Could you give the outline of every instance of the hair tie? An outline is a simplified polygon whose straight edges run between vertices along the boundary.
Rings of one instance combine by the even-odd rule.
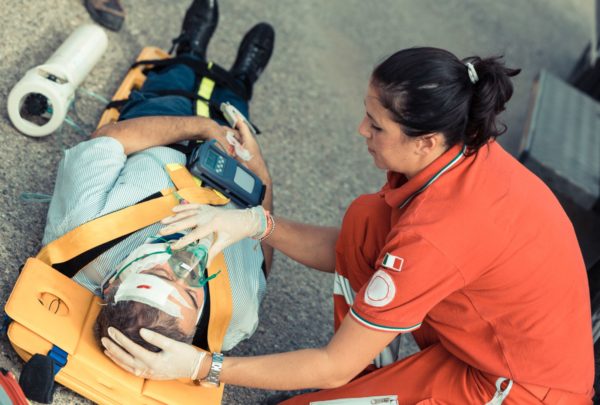
[[[470,81],[474,84],[475,84],[478,82],[479,78],[473,64],[469,62],[466,62],[465,64],[467,68]]]

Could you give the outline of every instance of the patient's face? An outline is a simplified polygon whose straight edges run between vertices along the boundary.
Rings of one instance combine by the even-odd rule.
[[[152,275],[160,278],[164,281],[171,285],[176,289],[187,305],[182,304],[174,297],[170,295],[169,300],[175,304],[179,309],[182,319],[178,319],[179,327],[182,332],[189,335],[193,335],[204,301],[204,287],[193,288],[189,286],[182,280],[178,279],[166,261],[148,269],[140,271],[140,273]],[[121,283],[118,279],[108,286],[109,289],[118,288]]]
[[[180,327],[183,333],[192,334],[195,330],[197,321],[204,302],[204,287],[194,288],[189,286],[181,280],[178,279],[171,268],[166,262],[141,272],[145,274],[151,274],[162,279],[176,288],[188,305],[183,305],[172,297],[168,298],[179,307],[181,312],[182,318],[179,322]]]

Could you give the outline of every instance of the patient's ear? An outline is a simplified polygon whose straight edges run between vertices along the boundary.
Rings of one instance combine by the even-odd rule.
[[[103,293],[103,297],[107,297],[110,293],[110,292],[114,290],[115,291],[121,283],[121,280],[114,280],[106,285],[106,286],[102,292]]]

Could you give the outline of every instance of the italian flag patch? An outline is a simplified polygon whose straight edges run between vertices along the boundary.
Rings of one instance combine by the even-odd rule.
[[[403,258],[386,253],[381,265],[386,268],[392,270],[397,271],[401,271],[404,261]]]

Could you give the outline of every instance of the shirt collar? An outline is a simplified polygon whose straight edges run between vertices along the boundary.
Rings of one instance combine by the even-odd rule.
[[[402,174],[394,172],[388,172],[388,182],[384,187],[381,192],[387,204],[393,208],[403,208],[416,196],[425,190],[446,172],[460,161],[464,156],[466,148],[462,145],[455,145],[439,157],[415,176],[409,180]]]

